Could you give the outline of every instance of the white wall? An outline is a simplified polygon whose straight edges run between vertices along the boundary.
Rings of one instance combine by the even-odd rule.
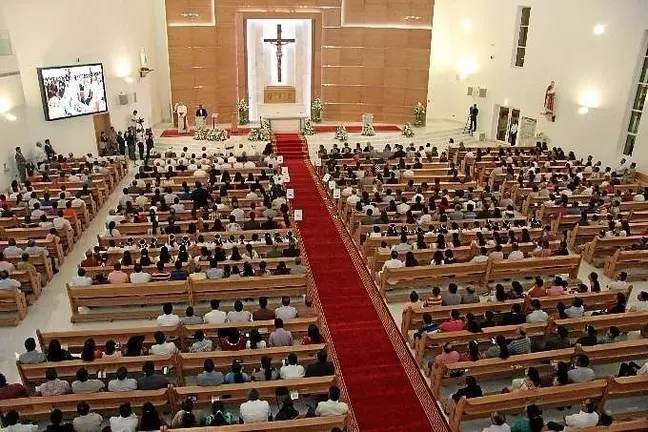
[[[1,5],[19,64],[24,90],[29,139],[33,141],[50,138],[57,151],[81,153],[96,151],[92,116],[49,122],[45,121],[36,69],[40,67],[97,62],[103,63],[106,80],[108,103],[113,125],[118,129],[124,129],[129,115],[136,108],[150,125],[161,121],[160,103],[164,103],[164,96],[159,97],[160,89],[154,71],[145,79],[139,81],[140,48],[146,48],[150,69],[157,69],[157,43],[167,43],[157,37],[155,21],[165,17],[156,8],[164,7],[164,0],[4,0]],[[131,104],[122,107],[118,104],[119,92],[130,93]],[[117,77],[125,71],[138,78],[137,83],[129,84]],[[133,93],[137,93],[137,103],[132,103]],[[168,68],[168,59],[161,59],[162,63]]]
[[[441,0],[435,0],[428,112],[428,118],[454,118],[461,121],[466,120],[469,104],[478,103],[480,110],[480,129],[492,138],[493,132],[495,105],[506,105],[521,109],[521,115],[539,119],[537,132],[545,132],[555,144],[574,150],[578,156],[591,154],[608,164],[617,163],[622,151],[621,136],[626,129],[630,93],[634,99],[634,81],[638,71],[638,60],[648,26],[648,0],[442,0]],[[520,6],[531,6],[530,29],[524,68],[512,67],[514,45],[516,41]],[[648,113],[644,111],[644,119],[633,157],[644,170],[648,170]],[[545,90],[551,80],[556,80],[556,123],[549,123],[542,115]],[[591,90],[600,94],[601,106],[585,115],[578,114],[580,93]],[[459,61],[466,58],[475,63],[476,71],[464,80],[457,79]],[[475,100],[467,95],[467,86],[479,86],[488,88],[488,98]],[[593,27],[598,23],[606,25],[606,32],[600,36],[593,35]],[[465,20],[471,20],[471,30],[464,25]]]

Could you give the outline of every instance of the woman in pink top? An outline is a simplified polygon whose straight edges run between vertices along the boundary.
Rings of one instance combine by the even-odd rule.
[[[450,343],[446,343],[443,347],[443,352],[435,357],[434,362],[436,364],[443,364],[455,362],[459,361],[461,355],[457,351],[453,349],[453,347]]]
[[[7,261],[3,253],[1,251],[0,254],[0,270],[4,270],[8,272],[12,272],[15,271],[15,267],[11,262]]]
[[[546,290],[546,295],[549,296],[559,296],[565,294],[564,282],[563,281],[561,277],[556,277],[551,287]]]
[[[451,312],[451,319],[442,323],[440,327],[440,331],[446,332],[459,331],[464,330],[464,321],[460,317],[459,311],[454,308]]]

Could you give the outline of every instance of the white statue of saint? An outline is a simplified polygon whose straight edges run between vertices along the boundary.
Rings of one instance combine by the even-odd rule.
[[[188,130],[187,119],[188,107],[181,102],[177,105],[176,109],[176,113],[178,117],[178,131],[181,132],[185,132]]]

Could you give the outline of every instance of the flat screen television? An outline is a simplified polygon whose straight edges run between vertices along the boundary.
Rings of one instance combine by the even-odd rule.
[[[57,120],[106,112],[108,111],[104,76],[102,63],[94,64],[37,68],[45,117],[47,121]]]

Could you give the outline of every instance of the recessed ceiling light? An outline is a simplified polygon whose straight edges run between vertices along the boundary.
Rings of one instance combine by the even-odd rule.
[[[471,19],[467,18],[465,18],[462,22],[462,26],[465,30],[469,30],[472,29],[473,24]]]
[[[586,115],[589,111],[589,108],[585,106],[581,106],[578,110],[578,113],[582,115]]]
[[[601,24],[598,24],[594,26],[593,31],[594,35],[602,35],[605,31],[605,25]]]

